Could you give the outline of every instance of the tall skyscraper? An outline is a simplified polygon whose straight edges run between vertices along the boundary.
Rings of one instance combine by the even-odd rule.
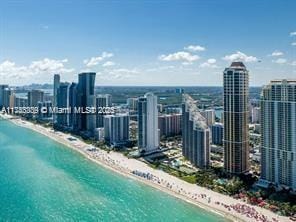
[[[21,96],[16,96],[15,101],[15,106],[18,107],[27,107],[28,105],[28,101],[27,97]]]
[[[222,123],[216,123],[211,126],[211,130],[212,144],[219,145],[223,145],[223,129],[224,127]]]
[[[79,81],[77,87],[77,103],[79,107],[80,108],[81,108],[85,111],[86,107],[95,107],[95,81],[96,73],[92,72],[88,72],[90,73],[80,73],[79,76]],[[92,114],[82,113],[77,115],[78,119],[78,129],[82,131],[89,131],[91,134],[95,128],[95,114]]]
[[[260,123],[260,107],[252,107],[251,112],[251,119],[252,123]]]
[[[53,106],[55,107],[57,104],[57,97],[56,99],[57,95],[57,91],[60,85],[60,76],[59,74],[55,74],[54,77],[54,81],[53,96]]]
[[[118,114],[114,115],[106,115],[104,118],[104,136],[106,141],[110,144],[116,146],[120,146],[126,144],[129,140],[129,116],[126,114]]]
[[[57,107],[57,91],[60,85],[60,76],[59,74],[55,74],[54,76],[54,80],[53,95],[53,107]],[[56,116],[57,115],[53,114],[53,121],[56,122]]]
[[[104,118],[105,114],[102,109],[105,107],[111,107],[112,105],[112,98],[110,94],[98,94],[95,99],[96,103],[97,112],[96,117],[96,128],[99,128],[104,127]]]
[[[205,168],[209,166],[210,162],[210,130],[206,122],[206,120],[201,114],[197,107],[195,101],[187,94],[183,94],[182,111],[182,133],[183,143],[182,152],[183,156],[187,158],[194,166],[201,168]]]
[[[3,92],[3,107],[8,108],[14,108],[9,105],[11,105],[10,100],[11,95],[13,95],[13,90],[10,88],[5,88]]]
[[[15,91],[11,91],[11,93],[9,97],[9,106],[10,108],[14,108],[15,107],[15,103],[16,95],[14,92]]]
[[[167,115],[162,115],[158,116],[158,124],[160,132],[160,136],[173,136],[180,135],[181,133],[181,121],[182,115],[180,114],[171,114]]]
[[[285,186],[296,190],[296,80],[275,80],[263,88],[261,95],[261,131],[262,135],[261,142],[261,182],[264,181],[268,183],[273,183],[274,185]]]
[[[245,66],[242,62],[233,62],[230,67],[224,70],[224,142],[223,140],[224,148],[224,167],[227,172],[237,174],[243,173],[249,171],[249,143],[248,124],[249,112],[248,108],[249,100],[249,73]]]
[[[128,98],[127,101],[127,105],[130,110],[135,111],[138,109],[138,98]]]
[[[143,97],[139,98],[138,103],[138,146],[140,151],[148,153],[155,150],[159,147],[159,138],[158,121],[157,100],[157,96],[156,96],[152,93],[146,93]]]
[[[73,130],[77,129],[78,125],[77,120],[77,116],[75,110],[75,109],[77,106],[77,83],[72,82],[69,89],[69,106],[71,110],[71,112],[69,118],[69,124],[72,128]]]
[[[44,100],[44,92],[40,90],[32,90],[28,92],[28,106],[31,107],[38,107],[38,102],[43,102]]]
[[[70,84],[66,82],[64,83],[60,83],[58,88],[56,97],[57,107],[61,109],[69,109],[70,105],[69,101],[70,89]],[[70,125],[70,112],[66,112],[66,113],[57,114],[56,117],[56,121],[59,126],[69,127]]]
[[[3,106],[4,94],[4,90],[10,86],[7,85],[0,85],[0,110]]]

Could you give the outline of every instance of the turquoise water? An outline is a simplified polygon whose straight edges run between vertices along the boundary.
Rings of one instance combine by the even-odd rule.
[[[109,170],[103,168],[88,160],[78,153],[51,140],[44,136],[27,129],[19,127],[7,121],[0,119],[0,221],[126,221],[197,221],[201,222],[224,221],[224,219],[166,194],[132,179],[128,179]]]

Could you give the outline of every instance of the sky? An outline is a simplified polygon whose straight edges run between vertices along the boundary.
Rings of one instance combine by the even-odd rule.
[[[88,71],[97,72],[96,85],[102,85],[205,86],[222,86],[223,70],[233,61],[243,61],[250,73],[250,86],[261,86],[267,84],[271,79],[296,78],[296,1],[292,0],[202,0],[195,0],[139,1],[135,0],[117,1],[73,0],[42,1],[24,0],[12,1],[0,0],[0,84],[21,85],[36,83],[52,83],[54,73],[60,73],[63,81],[77,81],[78,73]]]

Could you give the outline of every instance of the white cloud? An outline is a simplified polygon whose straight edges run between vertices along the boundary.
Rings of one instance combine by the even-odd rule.
[[[166,55],[161,55],[159,56],[159,60],[164,61],[181,61],[189,63],[191,63],[199,59],[200,57],[198,55],[194,55],[188,52],[181,51],[179,52],[178,52]]]
[[[25,66],[17,66],[14,62],[7,60],[0,64],[0,79],[10,81],[13,79],[14,81],[18,81],[20,79],[28,78],[32,79],[31,78],[34,74],[35,73],[31,72],[29,68]]]
[[[280,51],[276,50],[273,52],[272,53],[270,56],[275,57],[284,55],[284,53]]]
[[[74,69],[66,68],[65,67],[65,63],[69,62],[68,61],[67,59],[59,60],[44,58],[44,59],[31,62],[28,66],[17,66],[16,63],[11,61],[7,60],[1,63],[0,64],[0,78],[11,80],[11,78],[18,78],[15,80],[24,79],[29,79],[29,77],[32,81],[32,77],[42,77],[42,75],[44,75],[56,73],[69,73],[74,71]]]
[[[37,72],[52,71],[56,70],[60,70],[64,69],[64,63],[68,62],[68,60],[66,59],[60,60],[56,60],[45,58],[43,60],[33,61],[28,68]]]
[[[296,30],[295,32],[291,32],[290,35],[291,36],[296,36]]]
[[[117,69],[105,69],[103,73],[105,73],[98,76],[98,77],[103,80],[114,80],[130,78],[136,75],[137,74],[139,74],[139,72],[138,70],[134,68],[134,69],[119,68]]]
[[[90,57],[92,58],[83,60],[83,63],[88,67],[90,67],[98,65],[99,63],[100,62],[108,58],[110,58],[114,56],[112,53],[104,52],[99,56],[95,57]]]
[[[291,64],[292,66],[296,66],[296,59],[295,61],[291,62]]]
[[[290,44],[293,46],[296,46],[296,42],[294,42]]]
[[[113,66],[116,64],[112,61],[107,61],[101,66],[106,67]]]
[[[212,64],[216,63],[216,59],[211,58],[210,60],[209,58],[207,62],[210,64]]]
[[[279,64],[283,64],[287,63],[287,60],[283,58],[279,58],[275,60],[272,61],[275,63]]]
[[[184,66],[188,66],[194,64],[191,62],[182,62],[183,67]]]
[[[5,61],[0,64],[0,73],[10,70],[11,70],[15,67],[15,63],[8,60]]]
[[[205,47],[198,45],[190,45],[186,47],[184,47],[184,50],[192,51],[193,52],[200,51],[204,51],[207,49]]]
[[[209,59],[205,62],[201,64],[200,65],[201,68],[208,68],[206,67],[211,68],[217,68],[216,61],[216,59],[212,58]]]
[[[251,62],[257,62],[258,60],[257,58],[253,56],[249,56],[239,51],[236,52],[236,53],[229,55],[224,56],[222,59],[228,61],[232,62],[233,61]]]

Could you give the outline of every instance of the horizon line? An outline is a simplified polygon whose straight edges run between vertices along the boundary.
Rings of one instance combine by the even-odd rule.
[[[177,88],[184,87],[219,87],[223,88],[223,85],[95,85],[95,87],[179,87]],[[23,87],[35,85],[52,85],[53,87],[53,84],[49,83],[32,83],[28,85],[11,85],[3,83],[3,84],[1,83],[0,85],[7,85],[13,87]],[[263,85],[250,85],[249,87],[259,88],[265,86]],[[71,83],[73,82],[68,82]],[[66,80],[65,82],[67,82]],[[74,81],[73,83],[75,83]]]

